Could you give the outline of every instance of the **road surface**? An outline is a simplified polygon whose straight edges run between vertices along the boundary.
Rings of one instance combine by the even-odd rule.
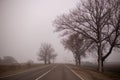
[[[37,69],[35,69],[28,71],[22,73],[9,76],[3,77],[0,78],[0,80],[82,80],[75,75],[75,74],[70,71],[70,69],[69,69],[64,65],[58,64],[60,65],[51,65],[43,68]]]

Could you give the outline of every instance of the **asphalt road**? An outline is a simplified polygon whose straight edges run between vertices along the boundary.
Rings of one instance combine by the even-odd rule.
[[[9,76],[8,76],[1,78],[0,79],[1,80],[81,80],[73,73],[64,65],[60,65],[62,64],[58,65],[52,65],[42,68],[35,69],[18,74]]]

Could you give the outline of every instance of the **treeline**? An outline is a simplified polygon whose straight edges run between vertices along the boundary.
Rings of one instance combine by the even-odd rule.
[[[33,65],[37,65],[33,63],[35,62],[33,60],[29,60],[23,63],[19,63],[14,57],[10,56],[5,56],[2,58],[0,58],[0,66],[4,65],[9,66],[7,65],[12,66],[28,66],[28,67]]]
[[[53,23],[56,29],[56,32],[61,32],[64,37],[62,38],[62,42],[66,49],[69,49],[73,53],[75,58],[76,64],[80,64],[81,56],[85,56],[88,53],[92,53],[96,55],[98,63],[98,69],[101,73],[103,70],[104,62],[114,50],[116,50],[120,49],[120,0],[84,0],[86,1],[81,0],[81,2],[77,5],[75,9],[71,10],[70,11],[68,14],[64,14],[60,16],[55,19],[54,23]]]
[[[18,62],[14,57],[10,56],[4,56],[2,60],[2,58],[0,58],[0,65],[9,65],[18,64]]]

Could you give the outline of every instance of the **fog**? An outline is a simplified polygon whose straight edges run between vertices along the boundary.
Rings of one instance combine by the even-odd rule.
[[[29,60],[33,60],[38,63],[38,59],[37,61],[40,45],[41,43],[46,42],[52,44],[56,51],[56,52],[58,55],[56,59],[56,62],[63,62],[67,61],[69,62],[73,62],[73,55],[69,51],[65,51],[63,46],[60,42],[60,38],[59,34],[54,32],[55,29],[54,28],[52,24],[56,17],[64,13],[68,13],[70,9],[73,9],[79,1],[80,0],[0,0],[0,57],[7,56],[11,56],[15,57],[16,60],[18,60],[18,62],[25,62]],[[117,54],[114,56],[112,55],[111,54],[109,58],[111,62],[112,61],[118,62],[119,60],[120,55],[118,51],[118,53],[113,52],[113,54]],[[86,60],[91,61],[95,59],[93,59],[89,58]]]

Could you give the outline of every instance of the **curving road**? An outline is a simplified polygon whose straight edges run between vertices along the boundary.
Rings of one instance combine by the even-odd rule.
[[[58,65],[51,65],[43,68],[33,69],[34,70],[25,71],[25,72],[13,75],[4,77],[1,77],[0,80],[80,80],[77,76],[68,69],[65,65],[60,64]]]

